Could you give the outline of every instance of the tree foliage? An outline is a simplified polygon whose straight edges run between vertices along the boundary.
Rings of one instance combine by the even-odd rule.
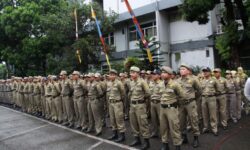
[[[182,8],[182,11],[186,20],[191,22],[196,21],[201,24],[206,24],[209,20],[209,11],[213,10],[217,5],[223,6],[221,12],[220,18],[217,18],[223,26],[223,34],[216,36],[216,48],[218,49],[219,53],[224,61],[227,62],[228,67],[232,68],[240,65],[240,60],[239,56],[240,50],[244,51],[244,48],[241,47],[245,47],[243,44],[250,39],[249,29],[250,5],[250,0],[238,0],[234,1],[230,0],[184,0]],[[236,20],[241,20],[242,22],[243,30],[241,31],[238,30],[239,24]]]
[[[0,47],[1,61],[6,61],[8,69],[13,68],[13,73],[22,76],[27,75],[48,74],[52,73],[57,74],[61,69],[65,69],[70,72],[76,69],[82,71],[86,71],[88,68],[88,64],[96,64],[101,48],[98,35],[94,24],[90,18],[90,5],[62,0],[15,0],[17,1],[2,0],[0,3]],[[100,6],[95,2],[93,6],[97,13],[97,17],[102,18],[100,23],[101,23],[103,32],[109,32],[114,29],[112,27],[115,17],[114,13],[108,17],[106,13],[101,10]],[[75,33],[75,23],[73,11],[76,7],[77,11],[78,17],[79,40],[76,40]],[[79,49],[82,60],[81,64],[79,63],[75,53],[77,49]]]

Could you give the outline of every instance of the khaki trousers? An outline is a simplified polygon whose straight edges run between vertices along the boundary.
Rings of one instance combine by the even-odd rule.
[[[113,131],[114,130],[118,130],[120,132],[125,132],[125,127],[124,116],[124,112],[123,110],[124,106],[122,101],[118,102],[112,103],[109,103],[109,109],[110,123]]]

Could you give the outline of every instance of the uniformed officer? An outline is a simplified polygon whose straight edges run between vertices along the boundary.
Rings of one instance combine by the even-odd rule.
[[[198,80],[197,80],[190,75],[191,69],[188,65],[184,64],[183,63],[180,67],[180,73],[181,77],[177,80],[181,86],[185,96],[184,98],[180,99],[179,104],[180,104],[179,111],[180,120],[181,124],[181,129],[183,137],[183,144],[188,143],[187,134],[185,130],[185,129],[187,125],[187,117],[188,117],[194,136],[193,147],[195,148],[199,146],[198,136],[200,135],[199,126],[199,122],[197,110],[196,95],[197,92],[199,96],[201,93],[201,88],[199,83]]]
[[[52,82],[51,79],[51,75],[48,75],[48,79],[45,85],[45,91],[46,107],[46,113],[45,118],[49,120],[52,119],[52,112],[51,114],[52,110],[52,86],[53,86],[51,82]]]
[[[58,83],[58,79],[57,76],[52,76],[53,81],[52,84],[53,85],[52,88],[52,109],[54,116],[53,114],[54,120],[55,122],[62,123],[63,119],[62,104],[60,94],[61,96],[61,86],[59,82]]]
[[[227,128],[227,98],[226,94],[228,89],[227,88],[227,83],[225,78],[221,77],[221,69],[219,68],[215,68],[213,72],[214,72],[214,75],[217,81],[218,85],[217,101],[220,119],[221,125],[222,125],[224,130],[228,129]]]
[[[104,104],[101,101],[100,103],[102,96],[103,98],[103,92],[100,83],[96,82],[95,77],[99,77],[101,75],[97,73],[97,74],[90,73],[89,76],[90,76],[89,80],[88,95],[88,112],[89,124],[88,128],[86,132],[88,133],[93,131],[94,128],[96,133],[95,135],[98,136],[102,134],[103,120],[102,121],[103,116],[102,114],[104,110],[100,109],[104,107],[100,105]]]
[[[126,92],[124,99],[124,108],[125,116],[125,120],[128,120],[129,116],[130,100],[129,102],[128,96],[129,90],[130,80],[131,79],[127,78],[127,74],[125,73],[120,73],[119,75],[120,79],[123,84],[125,89],[125,94]]]
[[[61,88],[62,88],[61,92],[62,102],[64,106],[65,110],[65,112],[64,112],[66,116],[65,123],[64,121],[63,125],[66,125],[70,127],[73,127],[74,124],[73,123],[74,116],[73,101],[72,97],[73,95],[73,88],[72,83],[67,77],[67,72],[63,70],[60,72],[61,84]]]
[[[41,86],[39,82],[39,80],[37,77],[33,80],[34,86],[33,94],[34,96],[34,101],[36,105],[35,104],[35,109],[38,113],[39,117],[41,114]]]
[[[181,87],[178,83],[171,79],[172,77],[173,71],[170,67],[164,66],[161,69],[162,73],[161,74],[161,78],[163,79],[163,83],[160,88],[160,93],[162,94],[161,98],[160,117],[160,127],[162,146],[161,150],[169,150],[168,141],[169,143],[169,135],[171,135],[173,142],[173,143],[176,147],[176,150],[180,150],[180,146],[182,143],[181,133],[180,128],[179,114],[178,107],[178,97],[184,98],[184,94],[181,88]]]
[[[160,117],[160,101],[161,97],[160,88],[161,84],[163,84],[162,80],[160,80],[160,76],[161,74],[160,70],[154,70],[152,76],[152,80],[149,84],[149,87],[151,95],[150,102],[151,100],[150,108],[151,118],[152,128],[152,132],[151,137],[158,137],[159,133]]]
[[[135,146],[141,144],[140,137],[139,138],[140,134],[144,139],[144,142],[141,148],[146,149],[150,147],[149,139],[150,137],[149,124],[147,119],[148,117],[146,104],[147,104],[146,100],[149,99],[150,93],[149,88],[147,84],[144,80],[139,77],[140,70],[137,66],[132,66],[130,69],[130,73],[131,79],[129,92],[130,104],[130,109],[129,114],[130,124],[134,138],[135,138],[133,142],[129,145],[131,146]]]
[[[203,124],[204,126],[202,132],[204,133],[208,132],[208,124],[210,120],[210,124],[213,134],[216,136],[218,136],[218,131],[217,127],[218,123],[217,118],[217,107],[216,96],[218,89],[218,85],[215,79],[211,77],[211,69],[207,67],[205,68],[202,69],[202,70],[204,77],[205,78],[201,81],[202,91],[202,106]]]
[[[111,83],[112,84],[108,84],[109,94],[108,99],[109,103],[109,109],[110,123],[112,128],[113,134],[109,139],[110,140],[115,140],[115,142],[123,142],[125,139],[125,131],[124,112],[124,103],[125,91],[124,86],[121,81],[120,82],[117,78],[117,71],[113,69],[111,69],[109,73],[109,79]],[[120,133],[120,137],[118,139],[118,132]]]
[[[226,73],[226,77],[228,89],[227,97],[228,95],[227,116],[227,120],[232,119],[234,123],[237,123],[237,111],[236,113],[237,108],[235,107],[237,107],[236,102],[236,82],[234,78],[233,79],[232,74],[230,70],[227,70]]]
[[[85,81],[81,80],[80,77],[80,72],[78,71],[74,71],[72,74],[74,92],[73,95],[74,108],[76,117],[75,120],[75,127],[76,129],[80,129],[81,127],[82,131],[85,131],[87,129],[88,125],[88,121],[87,114],[88,116],[87,107],[87,100],[86,98],[87,90]]]

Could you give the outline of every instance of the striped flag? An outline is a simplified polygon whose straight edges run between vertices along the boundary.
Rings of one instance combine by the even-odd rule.
[[[103,51],[105,54],[107,63],[109,67],[109,70],[111,70],[111,66],[109,60],[108,53],[107,55],[107,50],[106,46],[105,41],[102,34],[98,20],[96,16],[96,14],[92,6],[91,7],[91,16],[95,21],[99,36],[100,39],[103,46]]]
[[[75,7],[74,12],[75,21],[76,31],[76,39],[77,41],[79,37],[78,34],[78,26],[77,15],[77,11]],[[81,60],[80,52],[78,48],[76,52],[76,53],[79,63],[81,64],[82,61]]]
[[[135,26],[137,32],[143,44],[146,49],[149,61],[151,64],[153,61],[152,56],[149,48],[148,43],[145,38],[143,34],[142,30],[138,21],[128,1],[129,0],[124,0],[129,13],[130,13],[131,16]]]

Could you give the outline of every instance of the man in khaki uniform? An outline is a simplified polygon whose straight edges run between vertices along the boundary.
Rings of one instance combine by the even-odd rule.
[[[103,108],[101,100],[102,96],[103,98],[103,93],[102,88],[100,83],[96,82],[95,77],[99,77],[100,75],[101,74],[96,74],[90,73],[89,76],[90,77],[89,80],[88,99],[88,104],[87,106],[89,122],[88,130],[86,131],[87,133],[92,132],[95,127],[96,136],[97,136],[101,135],[102,131],[103,121],[103,114],[102,116],[103,110],[100,108]]]
[[[210,125],[212,129],[213,134],[216,136],[218,136],[218,131],[217,124],[218,126],[217,115],[217,107],[216,96],[218,89],[218,85],[215,79],[211,77],[211,69],[207,67],[202,69],[204,77],[205,78],[201,81],[202,91],[202,106],[203,124],[204,126],[202,132],[204,133],[208,132],[208,124],[210,120]]]
[[[54,119],[52,118],[55,122],[62,123],[63,119],[63,117],[62,104],[60,94],[61,96],[61,86],[56,76],[52,76],[52,81],[53,79],[52,86],[53,84],[52,89],[52,110]]]
[[[24,84],[22,80],[22,78],[20,78],[18,84],[18,93],[19,91],[18,99],[19,107],[23,107],[21,108],[26,107],[27,107],[27,104],[25,103],[24,94],[23,95],[24,89]],[[24,111],[26,110],[25,108]]]
[[[227,83],[225,78],[221,77],[221,69],[219,68],[217,68],[213,70],[214,74],[214,75],[217,81],[218,85],[217,101],[219,110],[220,121],[222,125],[224,130],[228,129],[227,128],[227,96],[226,96],[228,88],[227,90]]]
[[[34,89],[33,93],[34,97],[34,101],[36,105],[34,106],[36,106],[35,109],[38,113],[38,115],[41,115],[41,86],[39,82],[39,80],[40,79],[36,78],[33,80],[34,84]]]
[[[52,119],[52,114],[51,116],[52,112],[52,86],[53,86],[51,82],[51,74],[50,76],[49,74],[48,79],[45,85],[45,89],[46,105],[46,113],[45,118],[49,120]]]
[[[41,81],[40,79],[41,91],[41,98],[42,112],[42,117],[45,117],[46,113],[46,105],[45,90],[45,86],[46,78],[42,77],[40,77]]]
[[[149,139],[150,137],[149,124],[147,118],[148,118],[147,109],[147,104],[146,100],[148,100],[150,96],[150,93],[149,88],[147,84],[144,80],[139,77],[140,70],[137,66],[132,66],[130,69],[130,73],[131,79],[129,92],[130,104],[130,109],[129,114],[130,124],[132,131],[133,135],[136,139],[129,145],[131,146],[135,146],[141,144],[140,137],[139,138],[140,134],[144,139],[144,142],[141,148],[142,149],[146,149],[150,147]]]
[[[23,106],[25,111],[28,111],[26,112],[31,113],[31,108],[29,107],[31,107],[28,100],[29,100],[29,90],[28,92],[29,88],[29,84],[28,79],[27,77],[24,77],[23,81],[24,87],[23,91],[24,99],[24,103],[23,101],[24,106]]]
[[[64,123],[62,124],[65,125],[66,125],[70,127],[73,127],[74,112],[73,107],[73,101],[72,97],[73,93],[73,87],[71,82],[67,77],[67,72],[63,70],[62,72],[61,70],[60,76],[61,80],[61,84],[62,90],[61,89],[62,102],[64,106],[65,110],[66,119]]]
[[[160,101],[161,97],[160,88],[161,84],[163,84],[162,80],[160,80],[160,76],[161,74],[160,70],[154,70],[152,77],[152,81],[149,82],[149,87],[151,95],[150,103],[151,101],[150,108],[151,117],[152,129],[152,133],[151,137],[158,137],[159,133],[159,129],[160,121],[159,119],[160,115]]]
[[[78,71],[74,71],[72,74],[74,94],[73,92],[73,98],[75,114],[75,128],[77,129],[81,128],[82,131],[84,131],[87,129],[88,125],[88,121],[87,114],[88,116],[87,107],[87,98],[86,100],[87,89],[85,81],[81,80],[80,77],[80,72]]]
[[[28,100],[31,112],[31,113],[36,115],[35,110],[35,105],[33,93],[34,88],[33,83],[33,78],[34,77],[30,76],[28,78],[29,83],[28,92],[29,96],[29,100]]]
[[[187,125],[187,117],[188,117],[194,136],[193,147],[195,148],[199,146],[198,136],[200,135],[199,126],[199,122],[197,110],[196,95],[196,91],[200,96],[201,92],[201,88],[199,83],[198,80],[197,80],[190,75],[191,69],[188,65],[184,64],[183,63],[180,67],[180,73],[181,77],[177,80],[178,82],[181,86],[185,96],[181,99],[179,101],[180,106],[179,108],[180,124],[183,138],[183,142],[184,144],[188,143],[187,134],[185,130],[185,129]]]
[[[108,139],[110,140],[114,140],[117,142],[123,142],[125,139],[125,131],[124,112],[124,103],[125,91],[124,86],[122,83],[122,82],[117,79],[117,71],[112,69],[109,74],[109,79],[111,83],[112,84],[108,84],[109,86],[108,88],[110,89],[108,98],[109,104],[110,123],[113,131],[113,135]],[[120,134],[120,136],[118,139],[118,133],[117,135],[118,130]]]
[[[178,97],[183,98],[184,94],[182,90],[180,85],[178,83],[171,79],[173,72],[171,68],[166,66],[161,67],[162,74],[161,72],[161,77],[163,80],[163,84],[161,84],[160,90],[161,96],[160,119],[160,127],[162,146],[161,150],[169,150],[169,144],[168,146],[169,139],[169,135],[171,135],[173,142],[173,143],[176,147],[176,150],[180,150],[180,146],[182,143],[180,127],[179,115],[178,106]]]
[[[120,79],[123,84],[125,89],[125,94],[126,92],[124,99],[124,108],[125,116],[125,120],[128,120],[129,116],[129,110],[130,102],[128,98],[128,94],[129,90],[130,79],[127,78],[127,74],[125,73],[120,73],[119,75]]]

